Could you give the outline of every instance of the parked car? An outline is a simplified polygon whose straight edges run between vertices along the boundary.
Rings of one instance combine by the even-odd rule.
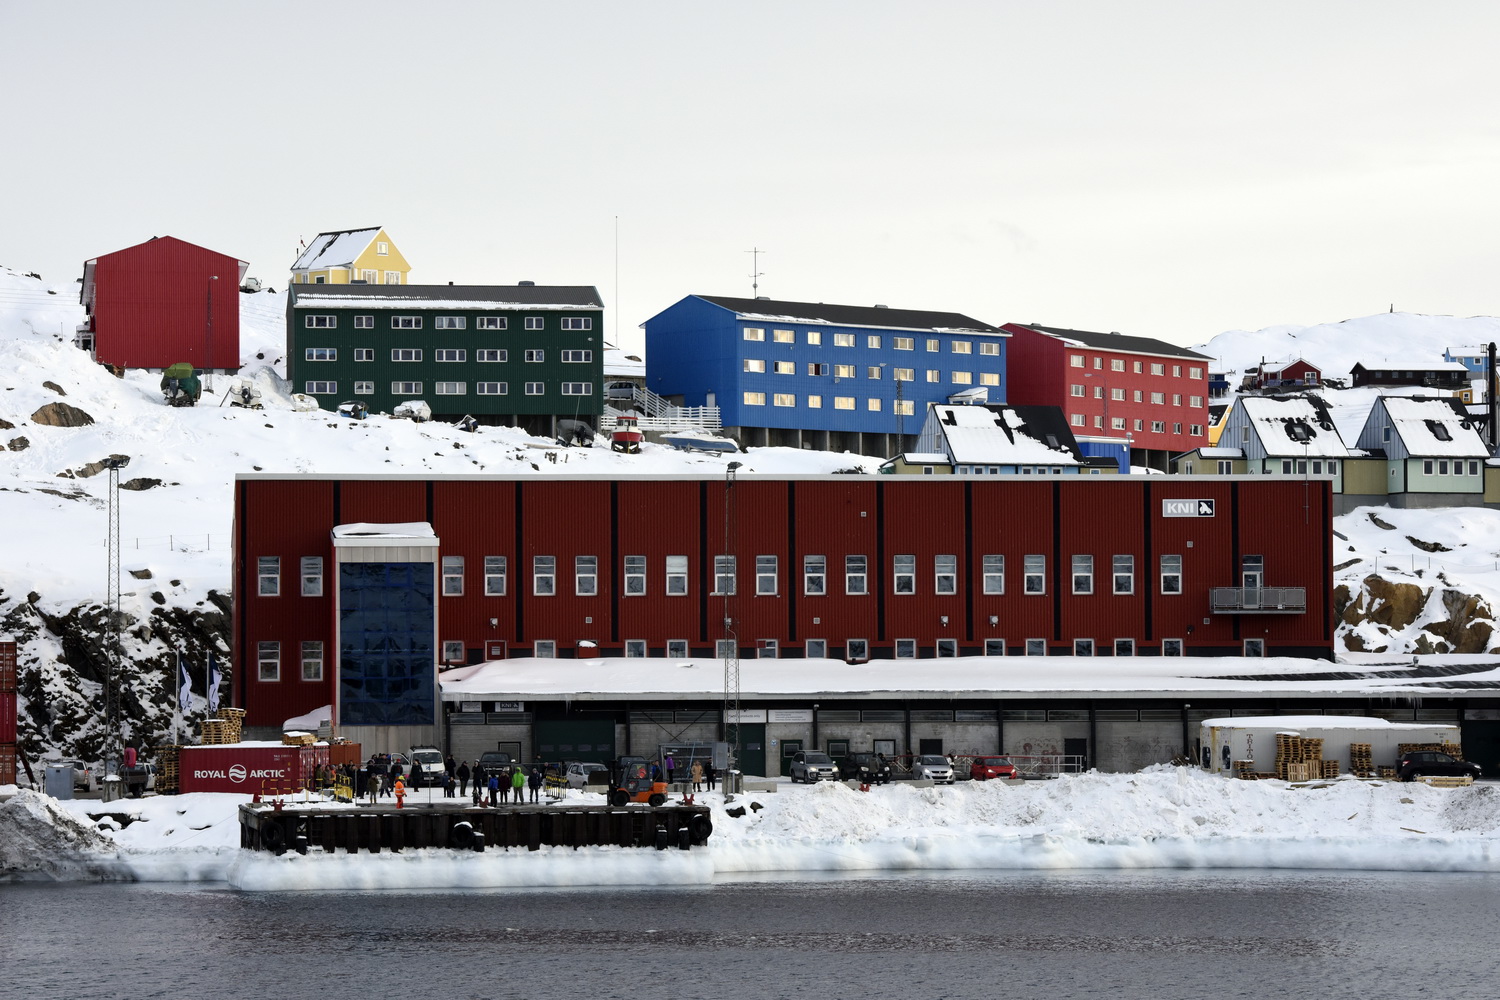
[[[893,778],[893,768],[883,755],[870,752],[857,752],[850,755],[847,762],[848,776],[857,780],[862,784],[886,784]]]
[[[591,776],[601,775],[593,780],[603,790],[608,784],[608,775],[609,769],[605,764],[594,762],[575,762],[567,763],[565,774],[568,787],[573,788],[585,788],[590,782]]]
[[[789,769],[789,776],[793,783],[812,783],[822,780],[838,780],[841,771],[828,754],[820,751],[800,751],[793,756]]]
[[[605,384],[605,398],[629,400],[633,399],[636,391],[636,385],[628,381],[612,381]]]
[[[489,773],[513,766],[515,762],[509,753],[497,751],[489,751],[482,753],[478,761],[479,766]]]
[[[96,778],[102,774],[102,768],[79,760],[63,760],[63,764],[71,766],[73,773],[73,784],[75,789],[93,790]]]
[[[1476,779],[1482,775],[1482,768],[1473,762],[1461,761],[1443,752],[1431,751],[1410,751],[1400,757],[1397,763],[1397,778],[1402,781],[1410,781],[1422,776],[1471,776]]]
[[[941,754],[921,755],[913,762],[912,775],[914,779],[929,779],[937,783],[953,784],[955,780],[954,770],[949,760]]]
[[[435,746],[426,746],[412,746],[411,751],[411,758],[414,763],[408,771],[408,783],[414,787],[441,786],[446,780],[444,755]]]
[[[998,778],[1010,779],[1017,777],[1017,769],[1008,758],[999,756],[974,757],[970,767],[970,779],[975,780],[986,780]]]

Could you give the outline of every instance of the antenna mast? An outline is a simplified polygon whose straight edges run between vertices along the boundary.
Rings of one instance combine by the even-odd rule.
[[[763,272],[758,272],[758,256],[768,252],[757,248],[752,248],[752,250],[744,252],[752,253],[752,271],[750,275],[752,279],[752,298],[758,298],[758,277],[763,276]]]

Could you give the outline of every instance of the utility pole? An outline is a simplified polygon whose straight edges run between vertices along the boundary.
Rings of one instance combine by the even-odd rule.
[[[104,740],[102,746],[106,777],[118,776],[123,749],[120,713],[121,607],[121,572],[119,510],[119,471],[129,463],[129,457],[111,457],[103,460],[108,472],[108,557],[107,606],[108,623],[104,689]],[[117,797],[123,792],[123,784],[117,781],[103,781],[100,790],[107,801]]]
[[[724,699],[723,716],[724,738],[727,745],[729,758],[725,776],[725,802],[733,801],[734,773],[740,763],[740,670],[739,647],[733,612],[733,600],[737,589],[738,563],[735,559],[733,583],[724,592],[723,628],[726,642],[724,662]],[[725,476],[724,513],[725,517],[724,546],[731,558],[737,555],[731,533],[735,526],[735,491],[736,475],[742,463],[736,461],[727,464]]]

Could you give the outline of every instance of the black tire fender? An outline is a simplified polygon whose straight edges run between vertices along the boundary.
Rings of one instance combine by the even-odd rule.
[[[452,826],[449,832],[449,838],[450,846],[456,849],[463,850],[471,849],[474,842],[475,832],[472,824],[467,821],[460,821]]]
[[[648,803],[653,807],[658,807],[663,805],[666,800],[666,796],[660,793],[654,793],[648,797]]]
[[[287,841],[285,828],[279,821],[262,819],[259,830],[262,845],[267,849],[273,851],[279,855],[285,852]]]
[[[691,833],[693,842],[700,845],[706,843],[712,833],[712,823],[708,815],[702,814],[695,814],[689,821],[688,827]]]

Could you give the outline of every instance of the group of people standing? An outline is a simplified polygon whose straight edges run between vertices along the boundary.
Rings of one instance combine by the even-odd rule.
[[[537,804],[544,779],[540,767],[533,767],[528,775],[525,768],[519,765],[496,768],[487,772],[483,765],[476,764],[473,775],[474,779],[473,804],[479,805],[484,794],[488,793],[488,805],[495,806],[499,803],[509,803],[522,804],[526,799],[526,792],[530,791],[530,802]]]

